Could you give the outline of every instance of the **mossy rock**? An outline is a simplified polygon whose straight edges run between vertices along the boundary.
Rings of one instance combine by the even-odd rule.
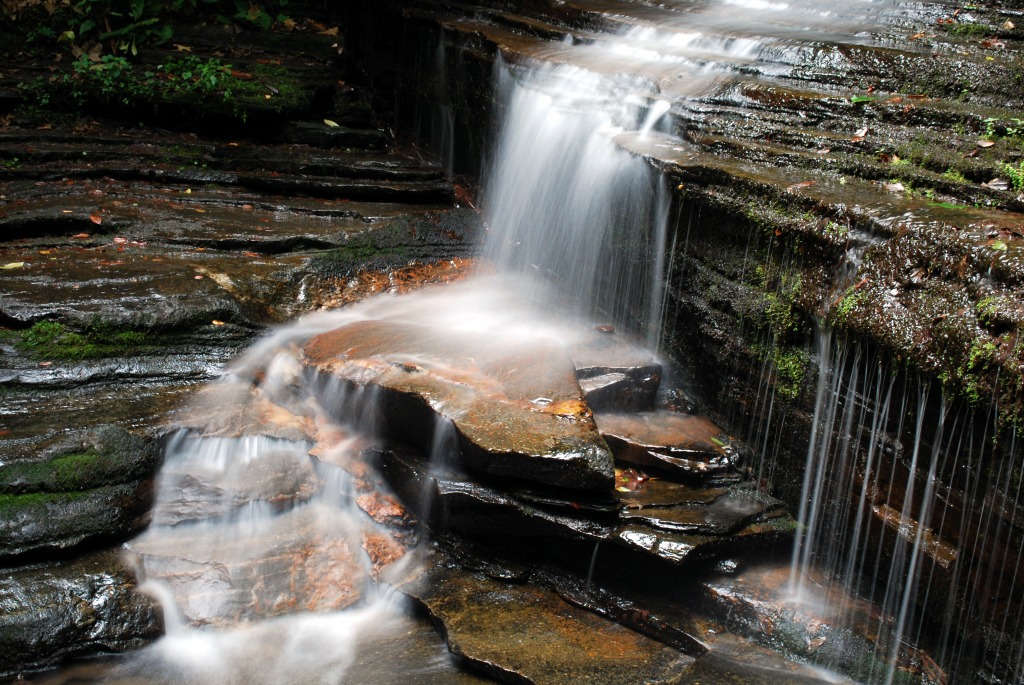
[[[42,461],[10,463],[0,467],[0,559],[61,554],[91,542],[124,540],[142,528],[152,499],[151,479],[157,467],[159,451],[154,441],[108,425],[81,439],[71,440],[54,449]]]
[[[157,466],[159,450],[153,441],[123,429],[106,425],[82,440],[71,440],[52,450],[44,460],[35,462],[18,462],[0,466],[0,496],[39,493],[60,493],[79,492],[95,488],[141,480],[152,476]]]

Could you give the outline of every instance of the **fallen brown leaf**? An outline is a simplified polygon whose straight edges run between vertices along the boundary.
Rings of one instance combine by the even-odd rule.
[[[792,184],[785,189],[786,191],[791,193],[799,189],[809,187],[815,185],[817,181],[805,181]]]
[[[1005,191],[1009,189],[1010,185],[1008,181],[1000,178],[995,178],[986,183],[982,183],[981,185],[986,188],[999,191]]]

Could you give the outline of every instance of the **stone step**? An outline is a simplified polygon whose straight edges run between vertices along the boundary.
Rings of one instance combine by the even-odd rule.
[[[528,347],[499,341],[488,335],[467,333],[413,324],[368,321],[354,323],[313,338],[303,347],[305,362],[323,376],[359,386],[374,386],[383,392],[381,408],[390,433],[429,452],[438,416],[453,421],[465,463],[479,472],[538,482],[550,487],[603,491],[611,489],[613,473],[610,454],[598,434],[574,374],[572,363],[558,344],[539,341]]]
[[[631,414],[599,412],[594,416],[599,429],[615,455],[616,461],[651,468],[671,479],[686,482],[705,483],[721,481],[734,482],[738,477],[736,470],[741,457],[739,446],[716,425],[706,418],[664,410]]]

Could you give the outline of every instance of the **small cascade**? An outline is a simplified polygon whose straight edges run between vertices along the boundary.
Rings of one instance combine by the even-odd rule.
[[[611,77],[572,66],[541,65],[528,69],[499,61],[496,66],[496,93],[505,106],[493,164],[485,180],[484,205],[491,229],[483,254],[502,271],[537,275],[555,306],[596,318],[626,323],[643,332],[651,343],[657,344],[661,316],[668,197],[664,184],[646,162],[617,147],[614,138],[620,131],[641,129],[646,116],[651,126],[668,108],[663,100],[650,105],[639,94],[647,90],[642,78]]]
[[[1005,459],[993,465],[991,425],[972,422],[972,412],[961,408],[955,412],[947,398],[912,374],[886,368],[873,353],[824,327],[818,338],[818,379],[798,517],[802,528],[793,549],[790,577],[791,602],[816,605],[838,625],[872,624],[879,661],[863,678],[867,683],[899,683],[899,673],[917,658],[929,669],[957,674],[980,673],[989,679],[999,672],[1020,678],[1020,656],[1006,654],[1004,662],[979,663],[982,654],[998,655],[1002,645],[989,643],[988,630],[965,631],[965,617],[977,625],[999,627],[992,635],[1019,632],[1024,622],[1007,604],[1020,601],[1020,590],[1008,581],[1021,571],[1019,520],[1021,483],[1014,480],[1012,463]],[[873,619],[841,602],[828,604],[846,588],[860,591],[878,609]],[[981,514],[972,514],[968,504],[983,499]],[[1005,453],[1013,455],[1015,438],[1012,434]],[[914,646],[928,650],[932,657],[915,654]]]

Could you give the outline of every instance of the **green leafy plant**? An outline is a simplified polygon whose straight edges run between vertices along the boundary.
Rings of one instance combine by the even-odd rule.
[[[1007,163],[1001,165],[1002,170],[1009,179],[1015,191],[1024,191],[1024,159],[1017,166]]]
[[[170,79],[175,89],[185,92],[197,92],[203,94],[208,94],[226,86],[232,78],[231,71],[231,65],[225,64],[216,58],[204,59],[193,56],[190,56],[170,61],[158,67],[158,71]],[[231,91],[225,91],[229,97]]]
[[[962,173],[953,168],[949,168],[941,175],[947,180],[952,181],[958,183],[968,183],[968,180],[964,177]]]

